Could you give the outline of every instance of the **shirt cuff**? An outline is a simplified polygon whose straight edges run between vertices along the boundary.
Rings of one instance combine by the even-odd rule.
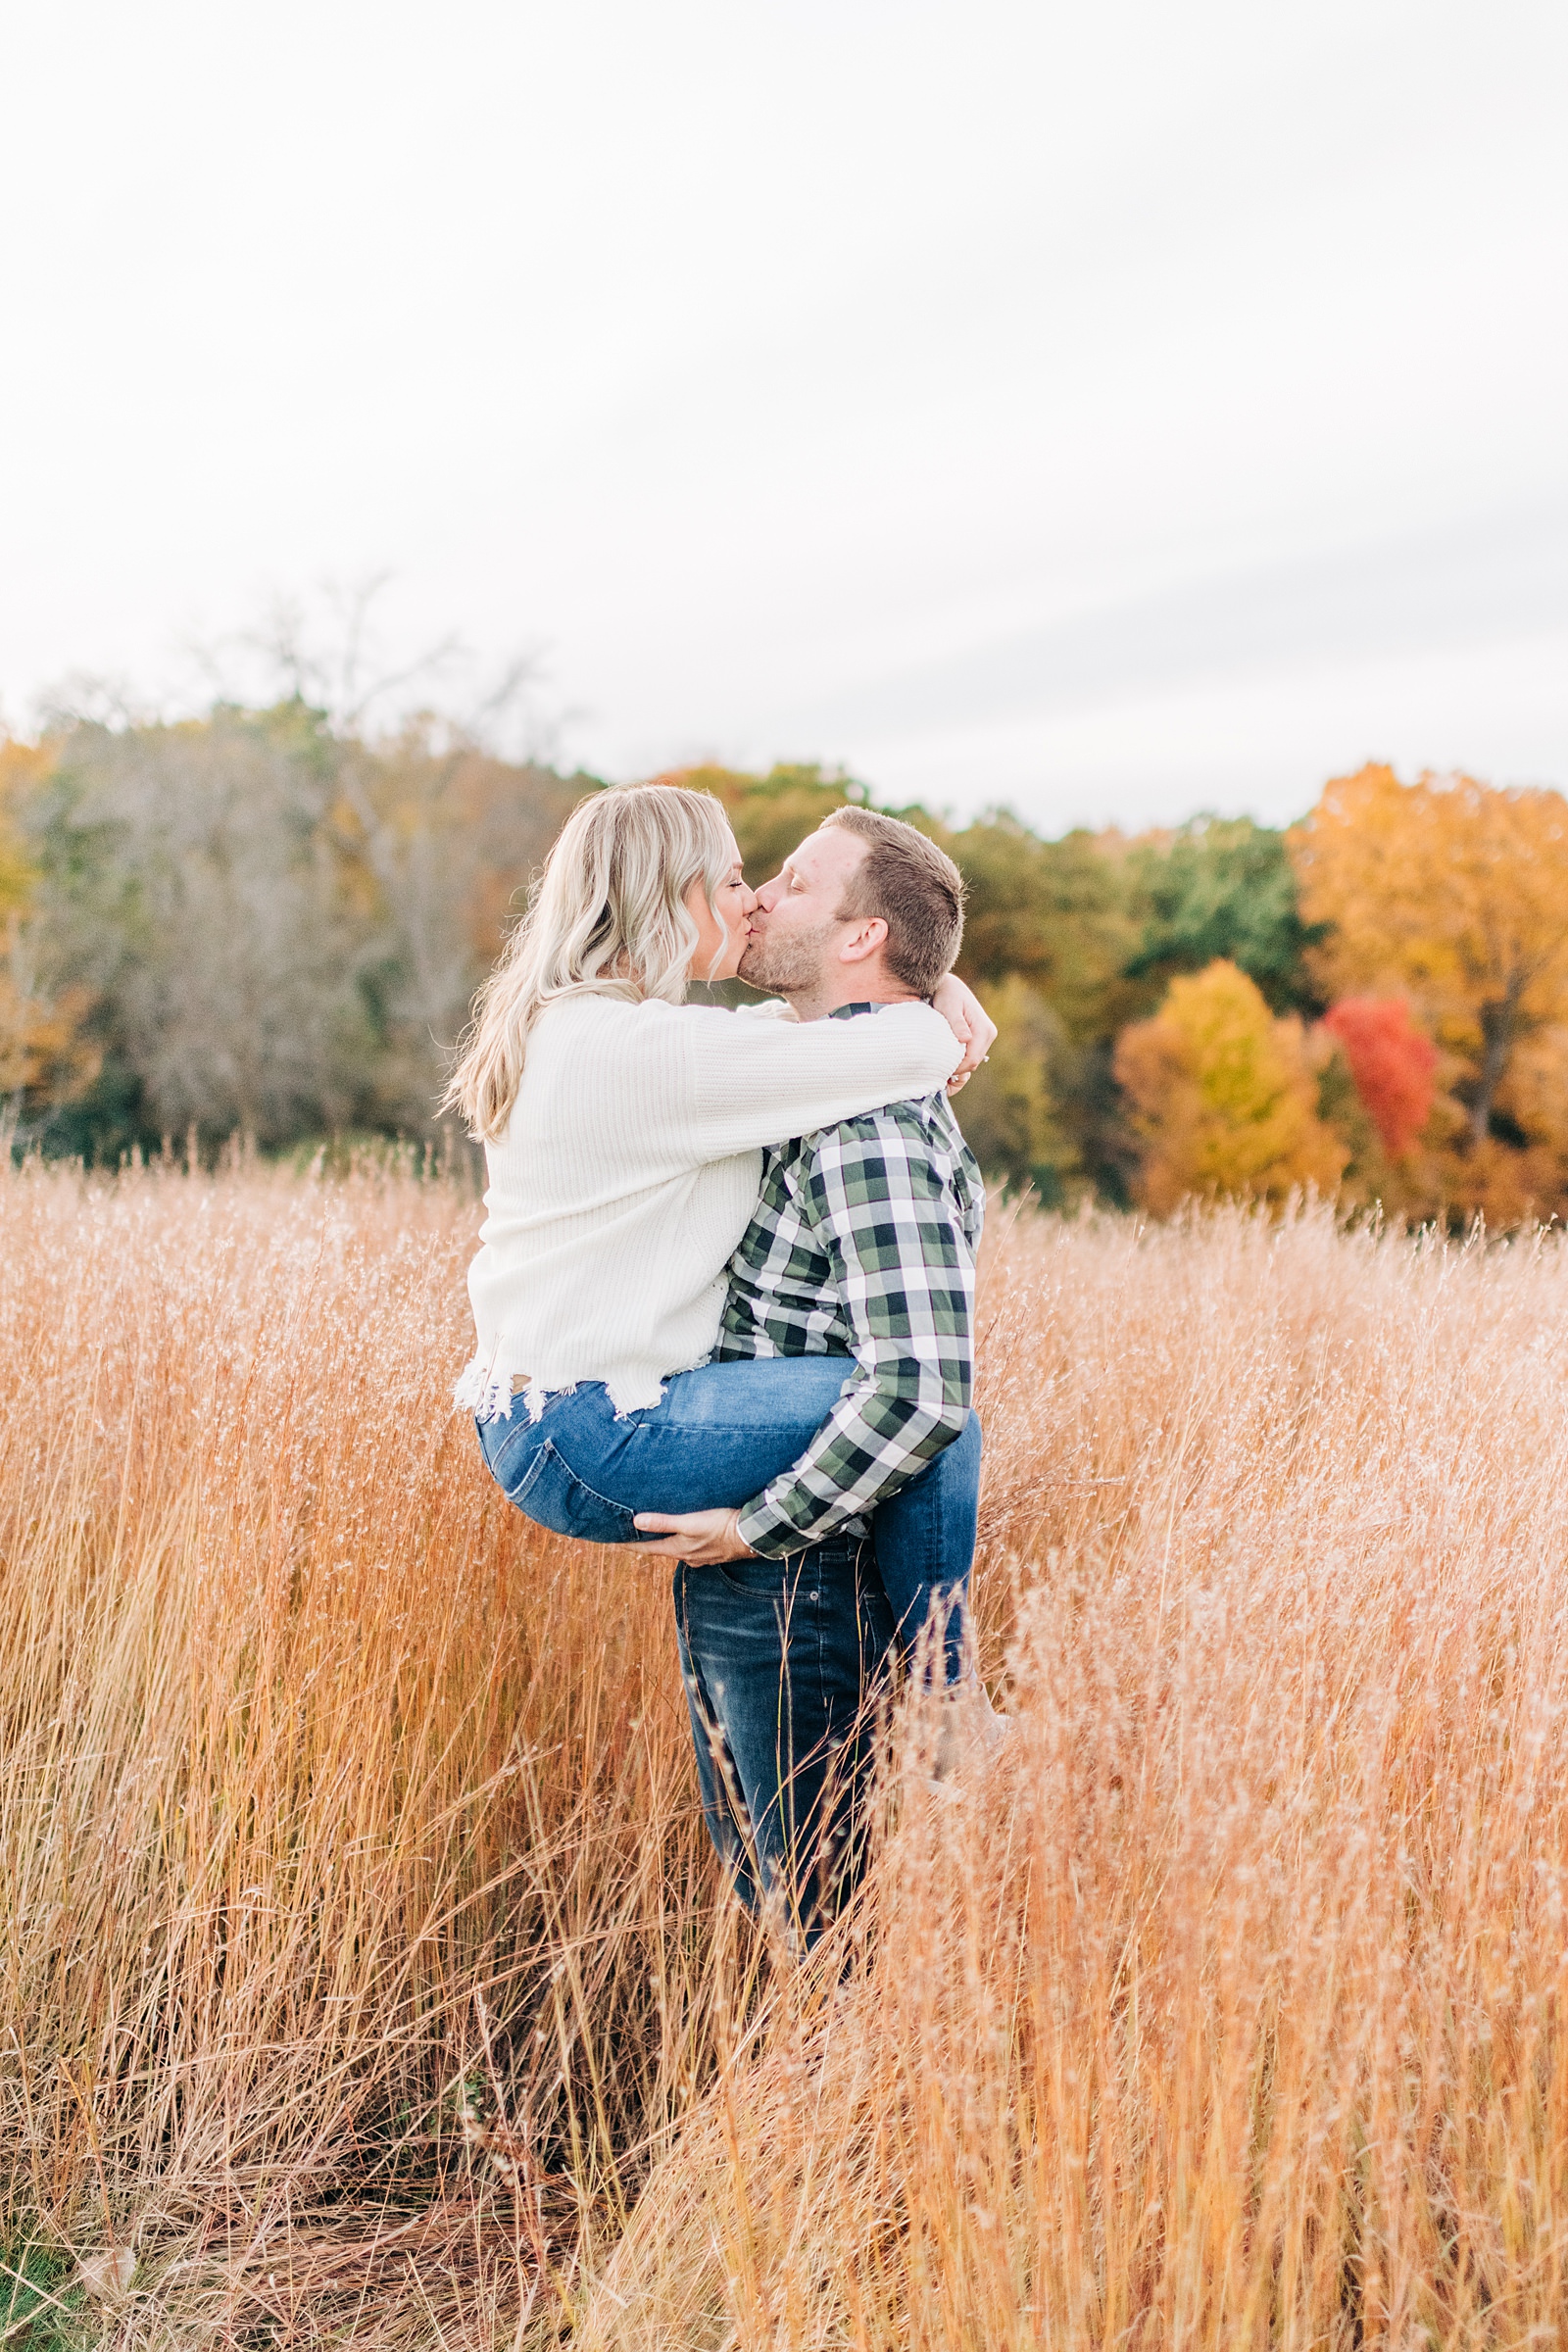
[[[869,1540],[873,1504],[860,1502],[849,1513],[839,1504],[814,1503],[809,1528],[804,1529],[768,1503],[763,1496],[745,1508],[736,1521],[741,1538],[758,1556],[783,1559],[800,1554],[833,1538],[846,1537],[860,1541]]]
[[[802,1535],[785,1516],[770,1505],[764,1497],[759,1497],[742,1511],[737,1522],[740,1539],[760,1557],[780,1558],[808,1547],[810,1538]]]

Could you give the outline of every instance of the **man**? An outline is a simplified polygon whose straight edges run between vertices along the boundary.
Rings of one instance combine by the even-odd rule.
[[[637,1518],[676,1566],[677,1623],[707,1820],[747,1902],[784,1910],[791,1938],[810,1944],[853,1886],[862,1857],[861,1795],[871,1756],[867,1699],[887,1685],[897,1638],[918,1635],[932,1594],[888,1593],[873,1557],[869,1514],[951,1447],[922,1492],[943,1512],[944,1547],[962,1576],[972,1552],[980,1431],[972,1411],[974,1261],[983,1210],[982,1181],[942,1094],[853,1119],[768,1152],[757,1212],[733,1259],[717,1359],[820,1352],[854,1357],[855,1374],[802,1459],[743,1510]],[[876,812],[846,808],[806,840],[759,895],[741,977],[787,1000],[801,1020],[823,1019],[928,995],[951,965],[962,935],[962,883],[952,860],[910,826]],[[948,1617],[939,1668],[955,1689],[965,1675],[960,1586],[936,1601]]]

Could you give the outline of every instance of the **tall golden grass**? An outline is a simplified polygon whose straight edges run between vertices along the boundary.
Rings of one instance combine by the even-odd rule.
[[[445,1400],[466,1341],[462,1278],[477,1211],[462,1187],[372,1169],[331,1182],[239,1166],[215,1179],[151,1168],[109,1183],[31,1166],[0,1181],[0,2339],[70,2342],[662,2347],[1539,2345],[1568,2322],[1568,1263],[1554,1239],[1464,1248],[1224,1211],[1166,1228],[995,1216],[981,1312],[988,1476],[977,1581],[987,1674],[1013,1722],[999,1761],[944,1791],[921,1769],[932,1727],[906,1718],[888,1751],[885,1833],[862,1906],[801,1971],[774,1959],[723,1898],[698,1815],[662,1575],[626,1555],[555,1544],[506,1509]]]

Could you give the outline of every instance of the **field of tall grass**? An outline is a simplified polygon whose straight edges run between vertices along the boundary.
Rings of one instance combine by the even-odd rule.
[[[0,2343],[581,2347],[985,2352],[1011,2346],[1508,2346],[1560,2341],[1568,2318],[1568,1260],[1555,1238],[1459,1246],[1225,1211],[1164,1228],[994,1213],[981,1309],[988,1475],[976,1580],[985,1671],[1012,1729],[997,1763],[940,1790],[921,1770],[927,1724],[892,1726],[878,1856],[862,1904],[803,1971],[777,1960],[724,1897],[701,1828],[663,1575],[629,1556],[548,1540],[503,1505],[446,1397],[466,1343],[462,1279],[478,1213],[464,1186],[382,1169],[327,1180],[237,1164],[216,1178],[154,1167],[108,1182],[30,1165],[0,1180]]]

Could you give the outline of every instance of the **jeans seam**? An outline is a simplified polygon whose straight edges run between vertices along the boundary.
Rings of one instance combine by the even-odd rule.
[[[809,1605],[812,1609],[817,1684],[817,1706],[820,1719],[826,1724],[828,1713],[828,1682],[825,1663],[824,1607],[822,1596],[822,1562],[818,1559],[810,1563],[814,1581],[809,1590]]]
[[[540,1457],[551,1456],[572,1482],[596,1502],[607,1510],[620,1515],[630,1522],[635,1518],[631,1509],[601,1494],[582,1479],[547,1438],[540,1446]]]
[[[537,1479],[552,1448],[544,1442],[536,1447],[532,1459],[518,1481],[514,1485],[509,1485],[498,1476],[497,1483],[508,1499],[520,1509],[524,1507],[524,1498]]]

